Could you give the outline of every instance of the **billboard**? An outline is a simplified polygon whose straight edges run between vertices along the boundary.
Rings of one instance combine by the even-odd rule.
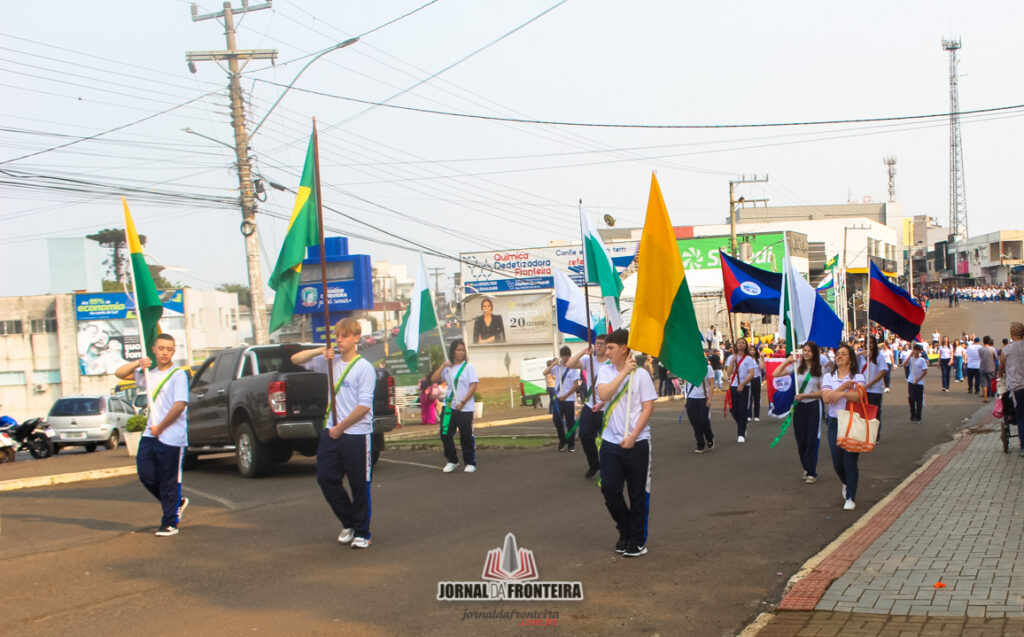
[[[467,295],[463,300],[462,315],[466,318],[463,325],[465,343],[475,345],[526,344],[551,343],[553,336],[553,300],[550,292],[540,292],[489,296],[478,294]]]
[[[729,252],[731,245],[731,237],[726,235],[724,236],[677,239],[677,245],[686,271],[713,270],[721,270],[719,253],[719,249]],[[764,233],[753,235],[741,235],[737,242],[750,244],[750,258],[742,259],[746,262],[763,269],[778,273],[782,271],[781,267],[785,252],[785,247],[783,243],[784,233]]]
[[[74,295],[77,327],[77,345],[81,375],[92,376],[111,374],[124,363],[137,360],[143,355],[133,298],[122,291]],[[164,310],[159,324],[161,332],[168,333],[176,339],[176,349],[173,361],[176,366],[183,366],[187,363],[188,349],[186,339],[183,293],[181,289],[160,291]]]
[[[463,262],[462,278],[466,294],[483,293],[483,294],[552,289],[554,269],[561,269],[578,285],[583,286],[583,254],[580,246],[576,245],[483,252],[464,253],[460,255]],[[634,257],[639,245],[637,240],[619,243],[607,243],[606,248],[615,266],[620,270],[628,266]]]

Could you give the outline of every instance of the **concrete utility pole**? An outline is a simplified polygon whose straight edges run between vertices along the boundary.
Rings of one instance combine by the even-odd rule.
[[[439,296],[439,276],[446,276],[444,268],[428,268],[430,275],[435,278],[435,294],[434,298],[435,304],[435,315],[439,309],[436,307]],[[439,322],[441,317],[438,317]]]
[[[767,175],[760,179],[756,174],[753,177],[748,179],[745,175],[738,180],[729,182],[730,216],[731,256],[737,257],[738,253],[736,223],[736,219],[737,205],[741,208],[748,204],[755,205],[758,203],[767,203],[768,199],[746,199],[742,196],[737,200],[735,196],[735,186],[748,183],[765,183],[769,180]]]
[[[226,38],[227,50],[186,52],[190,71],[195,72],[195,61],[227,61],[231,107],[231,117],[234,133],[242,215],[241,232],[244,237],[252,308],[252,320],[255,344],[265,344],[269,342],[268,326],[266,321],[263,283],[260,264],[259,247],[255,220],[257,205],[252,180],[248,136],[245,126],[244,111],[240,81],[240,60],[247,62],[253,59],[276,59],[277,51],[272,49],[256,49],[240,50],[236,48],[234,14],[272,8],[271,0],[262,4],[249,6],[248,0],[242,0],[242,8],[232,9],[230,2],[224,2],[222,11],[199,16],[196,3],[191,8],[193,21],[223,18]]]

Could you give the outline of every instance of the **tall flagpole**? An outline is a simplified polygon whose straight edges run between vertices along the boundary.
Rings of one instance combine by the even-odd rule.
[[[584,214],[582,203],[582,199],[580,199],[579,204],[581,219],[580,229],[581,233],[581,251],[583,255],[583,275],[585,306],[587,325],[587,346],[591,348],[591,354],[588,356],[591,388],[590,392],[596,406],[597,400],[593,396],[593,392],[596,391],[596,380],[595,375],[594,360],[596,345],[595,338],[591,326],[591,314],[589,304],[588,278],[586,251],[586,238],[583,233],[582,215]],[[606,321],[609,320],[606,314]]]
[[[313,124],[314,172],[314,177],[318,224],[322,288],[324,308],[325,342],[325,352],[332,348],[331,333],[333,328],[330,316],[327,278],[326,269],[326,259],[321,186],[316,118],[314,116]],[[335,424],[337,424],[336,400],[334,387],[333,360],[329,360],[327,366],[329,384],[330,412],[334,417]]]

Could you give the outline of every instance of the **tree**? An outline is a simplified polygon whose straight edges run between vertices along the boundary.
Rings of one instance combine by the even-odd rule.
[[[107,274],[111,276],[115,282],[119,284],[123,281],[124,271],[125,255],[127,248],[124,228],[107,228],[93,234],[87,235],[86,238],[96,241],[104,248],[110,251],[109,257],[102,262],[107,266]],[[146,235],[138,235],[141,245],[145,247],[147,239]]]
[[[236,283],[224,283],[214,288],[219,291],[237,294],[239,306],[251,307],[251,296],[249,288],[247,285]]]

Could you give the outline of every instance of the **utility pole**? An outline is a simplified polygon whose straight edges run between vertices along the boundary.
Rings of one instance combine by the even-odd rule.
[[[751,178],[748,179],[744,174],[739,180],[729,180],[730,232],[731,239],[730,248],[731,256],[738,258],[738,250],[736,226],[736,215],[738,207],[743,207],[747,204],[755,205],[758,203],[767,203],[768,199],[756,199],[748,200],[741,196],[738,200],[735,196],[735,186],[748,183],[766,183],[768,180],[767,173],[763,178],[759,178],[756,174]],[[728,312],[729,317],[730,337],[733,343],[736,343],[735,330],[735,318],[733,312]]]
[[[435,303],[435,309],[437,306],[437,301],[439,298],[439,276],[446,276],[444,268],[428,268],[430,275],[435,278],[435,295],[434,299]]]
[[[277,51],[272,49],[250,49],[240,50],[236,48],[234,14],[272,8],[271,0],[258,5],[249,5],[248,0],[242,0],[242,8],[233,9],[230,2],[224,2],[222,11],[199,15],[197,4],[192,4],[191,10],[193,22],[223,18],[227,50],[185,52],[190,70],[195,74],[195,61],[228,61],[228,70],[232,125],[234,133],[242,217],[240,231],[244,237],[252,308],[253,337],[255,344],[265,344],[269,342],[268,326],[266,321],[263,283],[260,264],[259,248],[255,218],[257,206],[252,180],[248,136],[245,126],[244,109],[240,79],[240,72],[244,64],[240,68],[239,61],[247,62],[253,59],[276,59]]]

